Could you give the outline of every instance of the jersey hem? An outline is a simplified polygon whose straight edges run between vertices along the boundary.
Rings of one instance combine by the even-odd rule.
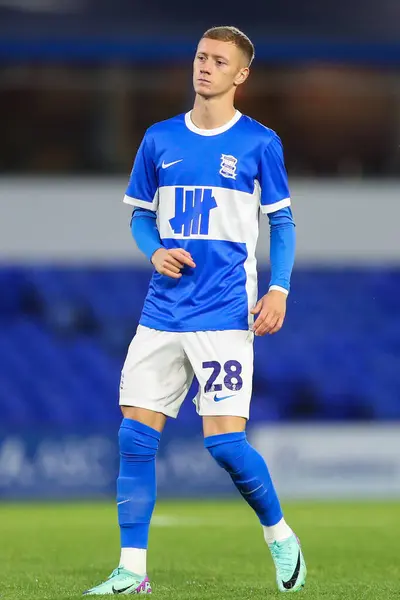
[[[250,331],[251,329],[248,325],[244,326],[221,326],[195,327],[182,327],[162,326],[159,324],[145,318],[140,318],[139,324],[143,326],[153,330],[160,331],[182,333],[188,332],[209,331],[226,331],[230,330],[239,331]]]
[[[269,214],[277,211],[283,208],[289,207],[291,204],[291,199],[289,198],[285,198],[275,203],[266,205],[261,205],[261,212],[264,214]]]
[[[130,205],[150,210],[156,210],[157,206],[157,204],[155,200],[151,201],[146,201],[131,197],[127,195],[125,195],[123,199],[123,202]]]

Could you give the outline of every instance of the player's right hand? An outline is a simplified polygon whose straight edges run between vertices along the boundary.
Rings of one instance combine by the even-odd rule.
[[[189,252],[183,249],[179,248],[170,249],[168,250],[164,248],[160,248],[154,252],[151,258],[151,261],[158,273],[176,279],[182,277],[181,269],[186,265],[193,268],[196,266]]]

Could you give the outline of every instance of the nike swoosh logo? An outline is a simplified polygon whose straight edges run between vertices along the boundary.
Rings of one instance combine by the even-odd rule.
[[[216,394],[214,397],[214,401],[217,402],[227,399],[234,396],[236,394],[233,394],[231,395],[226,396],[222,397],[218,397]]]
[[[119,502],[117,502],[117,506],[128,502],[132,499],[127,499]]]
[[[113,594],[118,594],[123,593],[130,589],[134,587],[135,589],[137,588],[136,584],[132,584],[134,585],[130,585],[124,588],[117,589],[116,590],[114,586],[112,586],[112,590]]]
[[[282,580],[282,583],[285,589],[289,589],[293,588],[297,580],[299,574],[301,561],[301,554],[299,550],[299,552],[296,567],[292,576],[290,580],[286,581],[286,582]]]
[[[163,161],[162,165],[162,169],[166,169],[174,165],[183,161],[183,159],[180,159],[169,163],[165,163],[165,161]]]

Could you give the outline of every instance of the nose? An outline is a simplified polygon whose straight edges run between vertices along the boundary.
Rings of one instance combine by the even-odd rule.
[[[200,75],[205,75],[210,76],[211,74],[211,72],[209,68],[205,68],[203,67],[200,72],[202,74]]]
[[[209,75],[211,74],[211,70],[209,61],[206,61],[208,62],[202,64],[200,69],[200,73]]]

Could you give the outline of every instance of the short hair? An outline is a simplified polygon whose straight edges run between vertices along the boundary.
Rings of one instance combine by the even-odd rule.
[[[232,26],[217,26],[209,29],[203,34],[202,39],[205,38],[232,43],[242,51],[248,60],[248,66],[250,66],[255,56],[255,48],[249,37],[237,28]]]

